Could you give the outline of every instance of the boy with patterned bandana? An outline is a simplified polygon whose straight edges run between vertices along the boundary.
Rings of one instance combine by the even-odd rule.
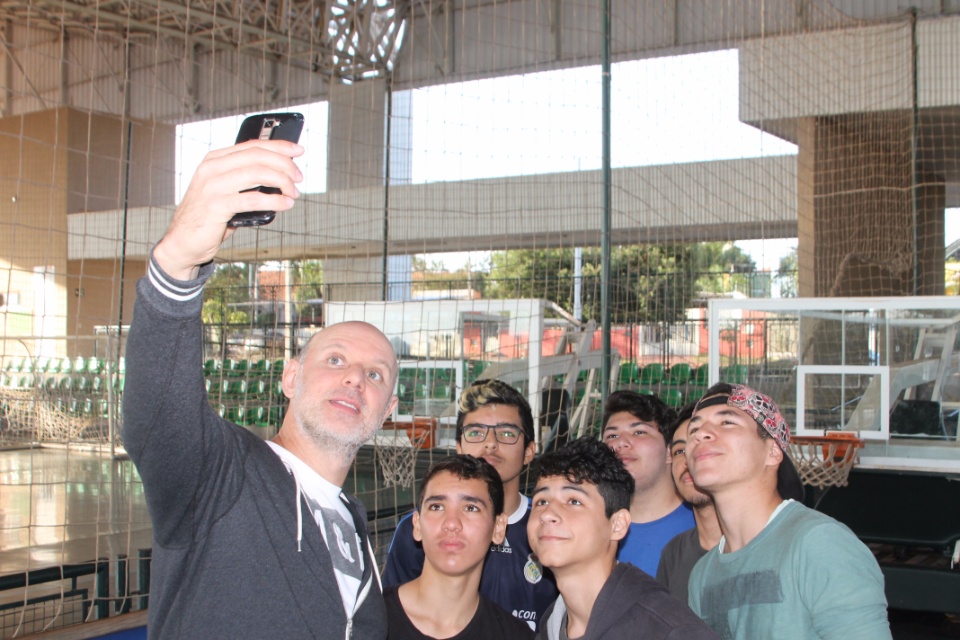
[[[697,405],[688,428],[686,457],[696,485],[712,495],[724,536],[695,566],[689,582],[689,606],[723,637],[747,640],[782,637],[854,640],[881,640],[891,638],[886,612],[883,576],[871,552],[848,528],[829,517],[804,506],[802,482],[788,452],[790,429],[773,399],[745,386],[720,383],[711,387]]]

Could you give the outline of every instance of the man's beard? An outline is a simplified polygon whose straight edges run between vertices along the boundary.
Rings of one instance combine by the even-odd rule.
[[[303,433],[322,450],[326,451],[338,457],[348,464],[352,463],[361,446],[371,438],[381,426],[383,417],[372,423],[363,422],[360,429],[353,432],[343,433],[334,429],[325,427],[321,424],[322,418],[318,412],[310,411],[316,406],[306,399],[306,391],[303,385],[302,376],[298,371],[294,396],[294,416],[298,426]],[[360,408],[364,408],[362,398],[357,398]]]

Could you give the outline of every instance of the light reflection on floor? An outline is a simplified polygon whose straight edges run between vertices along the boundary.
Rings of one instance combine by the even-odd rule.
[[[114,558],[121,553],[136,558],[138,549],[151,547],[151,527],[138,474],[129,460],[113,460],[108,454],[59,448],[0,451],[0,575],[47,567],[86,562],[99,558]]]

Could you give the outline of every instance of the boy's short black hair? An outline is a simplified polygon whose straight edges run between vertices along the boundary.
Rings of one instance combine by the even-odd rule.
[[[456,426],[456,441],[461,442],[464,422],[466,415],[488,405],[499,405],[515,407],[518,411],[521,422],[520,426],[524,436],[524,446],[535,440],[532,411],[526,397],[509,384],[497,379],[482,379],[474,382],[461,393],[458,403],[458,410]]]
[[[581,484],[587,482],[594,485],[603,499],[607,519],[621,509],[629,509],[635,486],[633,478],[610,447],[591,437],[584,437],[569,442],[555,451],[541,455],[536,465],[535,474],[537,479],[555,476],[564,477],[574,484]]]
[[[682,424],[692,418],[697,403],[696,401],[687,404],[680,409],[676,418],[670,426],[665,437],[666,442],[668,446],[672,445],[673,439],[677,431]]]
[[[656,424],[665,441],[669,441],[668,434],[670,427],[676,419],[676,412],[655,395],[642,394],[627,390],[619,390],[610,395],[604,408],[603,423],[603,428],[606,428],[608,422],[615,413],[627,412],[639,420]]]
[[[450,473],[462,480],[480,479],[486,483],[493,511],[495,517],[503,513],[504,507],[504,490],[502,481],[498,472],[490,463],[483,459],[464,454],[458,454],[439,460],[430,467],[423,480],[419,493],[417,504],[417,510],[421,509],[425,496],[425,492],[430,480],[437,475],[444,472]]]

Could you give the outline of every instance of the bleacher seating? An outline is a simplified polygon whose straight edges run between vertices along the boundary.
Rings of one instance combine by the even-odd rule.
[[[223,417],[242,426],[256,428],[261,435],[271,436],[270,429],[279,429],[287,401],[282,388],[282,376],[285,363],[283,359],[270,360],[266,359],[254,360],[232,359],[221,360],[213,358],[206,360],[203,365],[205,385],[211,406],[215,407]]]

